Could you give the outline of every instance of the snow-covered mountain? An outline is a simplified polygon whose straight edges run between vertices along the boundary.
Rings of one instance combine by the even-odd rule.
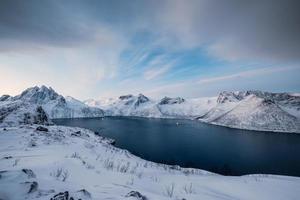
[[[121,96],[115,99],[101,100],[100,101],[92,100],[84,101],[88,105],[93,105],[98,107],[104,110],[106,116],[138,116],[143,117],[166,118],[194,118],[209,111],[216,103],[216,98],[207,98],[187,99],[187,100],[180,97],[175,98],[165,97],[160,100],[155,100],[140,94],[136,96],[130,94]]]
[[[236,128],[267,131],[292,132],[300,132],[300,121],[299,117],[300,109],[300,98],[286,93],[272,93],[257,91],[248,91],[244,92],[221,92],[217,100],[217,105],[204,115],[200,116],[198,119],[205,122]]]
[[[8,95],[3,95],[0,99],[0,123],[2,126],[16,124],[21,124],[30,122],[33,123],[38,122],[35,119],[39,112],[46,112],[47,119],[42,123],[49,123],[49,119],[60,118],[90,117],[98,117],[103,116],[103,111],[99,108],[87,106],[87,105],[71,97],[64,97],[55,92],[51,87],[42,86],[40,87],[37,86],[29,88],[24,91],[19,95],[12,97]]]
[[[218,97],[190,99],[184,99],[180,97],[175,98],[165,97],[160,100],[154,100],[141,94],[137,96],[131,95],[125,95],[115,99],[103,100],[99,101],[91,100],[84,102],[88,105],[94,105],[104,110],[106,116],[135,116],[146,117],[169,118],[191,118],[198,119],[203,122],[230,127],[235,128],[266,131],[293,132],[300,132],[300,95],[285,93],[275,93],[256,91],[245,91],[243,92],[221,92]]]
[[[104,99],[97,101],[92,99],[82,102],[71,97],[64,97],[55,92],[51,87],[42,86],[29,88],[18,95],[13,97],[8,95],[4,95],[0,97],[0,122],[1,126],[11,125],[15,123],[19,124],[28,123],[49,123],[49,119],[60,118],[90,117],[113,116],[133,116],[163,118],[178,118],[197,119],[203,122],[235,128],[265,131],[292,132],[300,133],[300,97],[298,94],[280,93],[274,93],[258,91],[230,92],[221,92],[218,97],[187,99],[179,97],[173,98],[165,97],[160,100],[149,98],[142,94],[136,95],[124,95],[117,98]],[[47,114],[41,120],[42,111]]]

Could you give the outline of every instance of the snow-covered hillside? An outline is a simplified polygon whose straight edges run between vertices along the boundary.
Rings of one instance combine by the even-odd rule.
[[[125,150],[119,149],[111,145],[111,140],[103,138],[98,134],[85,129],[57,126],[50,126],[26,125],[19,127],[8,127],[0,130],[0,199],[11,200],[29,199],[50,200],[78,200],[101,199],[122,200],[156,200],[179,199],[197,200],[201,199],[210,200],[228,199],[251,200],[255,199],[266,200],[298,200],[300,195],[300,178],[294,177],[267,175],[252,175],[236,177],[230,176],[223,176],[196,169],[190,169],[154,163],[138,158]]]
[[[96,106],[104,110],[106,116],[133,116],[150,117],[165,118],[169,117],[178,118],[187,118],[198,119],[203,122],[230,127],[235,128],[266,131],[293,132],[300,133],[300,96],[295,94],[281,93],[273,93],[257,91],[247,91],[243,92],[221,92],[218,97],[191,99],[184,99],[179,97],[175,98],[164,97],[163,99],[156,101],[141,94],[137,96],[131,95],[127,95],[121,96],[117,99],[102,100],[100,101],[91,100],[84,102],[88,105]]]
[[[92,100],[84,101],[88,105],[93,105],[98,107],[104,110],[106,116],[136,116],[145,117],[166,118],[170,117],[171,118],[194,118],[209,111],[213,107],[216,105],[216,98],[205,98],[189,99],[187,100],[179,97],[175,98],[165,97],[158,101],[145,96],[142,93],[136,96],[132,95],[125,95],[115,99],[111,98],[107,100],[103,99],[98,101]]]
[[[37,109],[41,107],[46,113],[48,118],[63,118],[86,117],[98,117],[103,116],[103,111],[99,108],[87,106],[87,105],[73,98],[69,97],[65,98],[57,93],[50,87],[43,86],[39,87],[35,87],[29,88],[24,91],[19,95],[12,97],[8,95],[3,95],[0,99],[0,123],[3,127],[5,125],[20,124],[25,123],[26,118],[34,118],[36,114]]]
[[[290,132],[296,132],[300,133],[300,120],[299,116],[300,110],[300,98],[286,93],[271,93],[256,91],[248,91],[244,92],[222,92],[217,99],[217,105],[204,115],[200,116],[198,119],[205,122],[236,128],[267,131]]]

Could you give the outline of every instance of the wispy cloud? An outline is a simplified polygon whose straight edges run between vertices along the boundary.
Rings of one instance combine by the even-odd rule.
[[[243,90],[249,87],[251,88],[251,85],[244,85],[243,79],[247,78],[251,78],[255,82],[262,79],[260,78],[263,76],[267,77],[264,84],[267,85],[271,84],[272,77],[276,74],[282,73],[283,75],[281,78],[284,79],[284,75],[289,72],[291,73],[295,70],[299,73],[300,66],[290,66],[286,67],[268,67],[240,72],[221,76],[205,77],[199,78],[194,80],[190,80],[178,82],[171,84],[164,84],[151,89],[144,92],[147,94],[160,97],[165,95],[176,96],[180,95],[187,96],[195,97],[211,95],[215,95],[223,89],[220,85],[230,85],[230,88],[224,88],[227,90],[232,90],[237,88]],[[270,81],[270,83],[267,82]]]
[[[255,76],[268,74],[277,72],[293,70],[294,69],[300,69],[300,67],[298,66],[290,66],[288,67],[274,67],[276,68],[271,67],[251,70],[241,72],[228,75],[212,77],[204,78],[196,82],[199,84],[206,84],[211,83],[224,81],[238,78],[242,78],[253,77]]]
[[[173,65],[176,65],[177,60],[173,58],[169,58],[169,57],[165,55],[161,55],[154,58],[154,59],[149,62],[146,68],[147,69],[144,73],[144,78],[147,80],[151,80],[159,77],[165,74],[175,66]]]
[[[166,73],[171,69],[172,65],[170,64],[165,64],[165,65],[158,67],[147,70],[144,74],[145,79],[148,80],[154,79]]]

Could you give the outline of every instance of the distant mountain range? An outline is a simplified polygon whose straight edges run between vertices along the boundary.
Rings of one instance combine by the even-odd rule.
[[[42,86],[38,87],[36,86],[25,90],[19,95],[13,97],[8,95],[4,95],[0,97],[0,126],[30,123],[50,123],[50,119],[61,118],[74,118],[91,117],[114,116],[132,116],[162,118],[178,118],[195,119],[207,123],[225,126],[235,128],[264,131],[291,132],[300,133],[300,94],[279,93],[275,93],[256,91],[232,92],[222,92],[216,97],[187,99],[179,97],[173,98],[165,97],[160,100],[155,100],[140,94],[136,96],[131,94],[118,97],[99,100],[90,99],[86,101],[82,102],[71,97],[64,97],[55,92],[51,87]]]
[[[293,132],[300,133],[300,94],[279,93],[275,93],[256,91],[245,91],[243,92],[221,92],[218,97],[187,99],[179,97],[175,98],[165,97],[160,100],[153,100],[141,94],[137,96],[131,95],[125,95],[115,99],[109,99],[96,101],[92,100],[85,101],[86,104],[96,106],[104,110],[106,116],[136,116],[145,117],[168,118],[181,118],[196,119],[203,122],[235,128],[264,131]]]

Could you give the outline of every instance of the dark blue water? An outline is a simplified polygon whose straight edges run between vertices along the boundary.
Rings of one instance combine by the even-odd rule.
[[[228,128],[201,123],[197,121],[187,120],[163,119],[155,119],[124,117],[107,117],[103,118],[75,119],[63,119],[55,120],[56,124],[63,125],[81,127],[100,132],[104,136],[112,138],[116,140],[116,146],[128,150],[134,154],[145,159],[161,163],[204,169],[210,171],[226,175],[240,175],[258,173],[300,176],[300,135],[295,134],[248,131]]]

